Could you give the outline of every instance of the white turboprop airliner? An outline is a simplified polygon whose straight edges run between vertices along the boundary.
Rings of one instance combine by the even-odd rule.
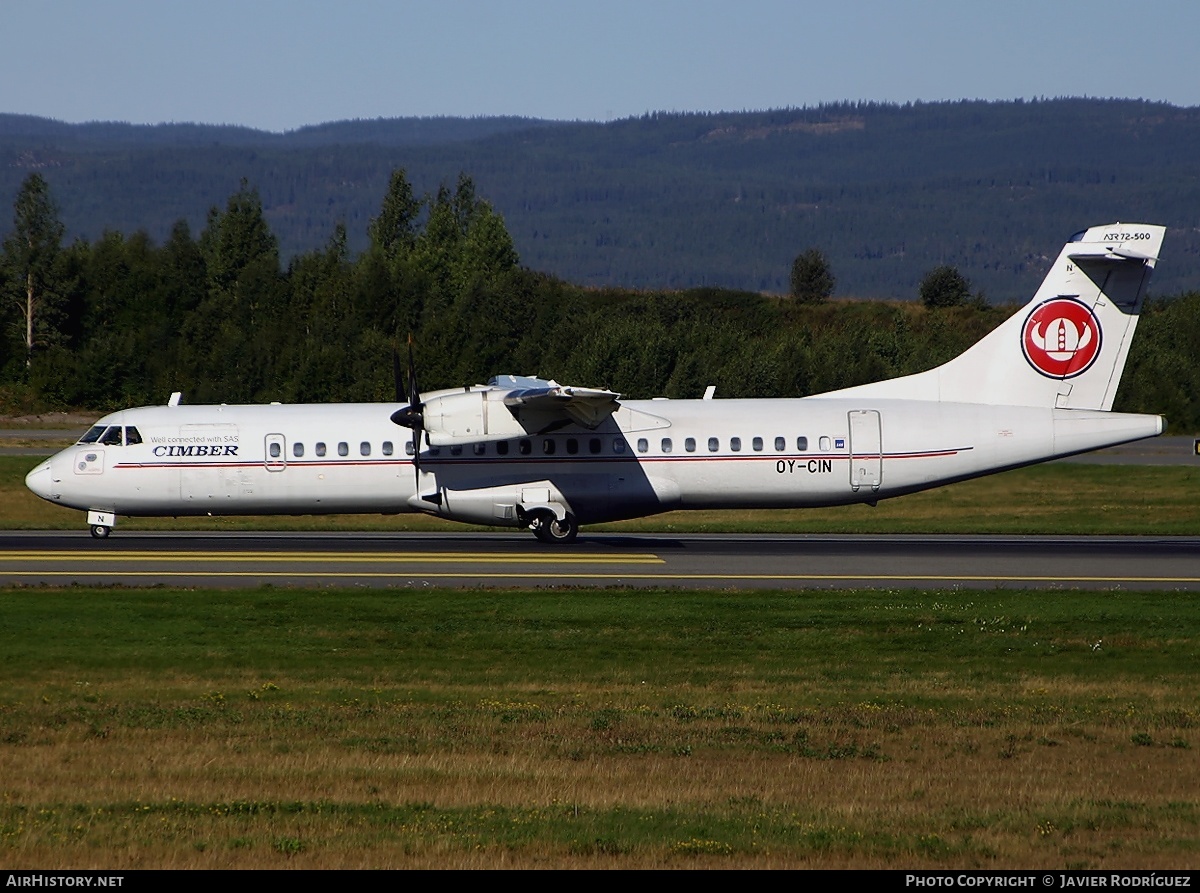
[[[1162,417],[1110,412],[1165,228],[1118,223],[1080,231],[1065,245],[1031,303],[957,358],[927,372],[800,399],[708,399],[625,401],[609,390],[575,388],[540,379],[502,376],[485,385],[418,394],[410,367],[408,404],[197,406],[171,404],[118,411],[99,420],[77,444],[40,463],[25,479],[31,491],[51,502],[86,511],[93,536],[107,537],[118,515],[151,516],[421,512],[468,523],[530,528],[543,542],[571,542],[582,525],[679,509],[804,507],[868,503],[1038,462],[1157,435],[1163,431]]]

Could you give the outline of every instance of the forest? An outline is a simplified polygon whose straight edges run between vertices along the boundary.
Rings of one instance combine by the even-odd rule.
[[[609,387],[631,397],[697,397],[712,383],[719,397],[801,396],[929,368],[960,352],[1017,309],[973,300],[942,308],[912,301],[812,300],[727,289],[636,290],[579,286],[523,265],[503,219],[465,174],[425,195],[397,168],[367,226],[367,248],[353,255],[345,225],[335,225],[325,246],[283,259],[256,188],[245,182],[210,214],[198,235],[181,219],[160,243],[142,231],[67,242],[52,190],[39,174],[29,174],[13,202],[13,222],[0,252],[0,409],[12,413],[71,407],[101,410],[163,402],[176,390],[190,403],[373,401],[396,399],[393,357],[412,333],[422,389],[477,383],[499,373],[534,374],[580,385]],[[1174,432],[1199,431],[1200,291],[1152,300],[1139,328],[1115,408],[1165,414]]]
[[[705,286],[784,294],[789,262],[809,246],[823,250],[837,271],[837,297],[914,299],[923,273],[940,263],[955,266],[993,303],[1023,301],[1042,277],[1045,256],[1079,228],[1119,221],[1167,225],[1167,257],[1156,273],[1155,292],[1172,295],[1200,284],[1200,167],[1200,109],[1134,100],[1041,99],[1021,102],[847,103],[748,112],[658,113],[607,122],[555,122],[515,118],[424,118],[334,122],[283,133],[191,124],[140,126],[116,123],[69,124],[0,113],[0,204],[8,201],[31,172],[45,176],[59,203],[67,239],[99,240],[106,231],[144,232],[161,245],[181,218],[200,234],[211,206],[221,207],[243,178],[255,187],[284,262],[326,246],[337,223],[345,224],[350,257],[369,248],[368,227],[393,170],[401,167],[422,195],[466,170],[507,226],[523,265],[582,286],[678,290]]]

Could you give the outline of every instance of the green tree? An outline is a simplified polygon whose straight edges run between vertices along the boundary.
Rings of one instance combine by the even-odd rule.
[[[368,229],[372,249],[381,253],[388,261],[392,261],[411,252],[416,243],[417,231],[417,219],[425,202],[415,197],[412,187],[407,178],[405,169],[392,170],[389,186],[381,207],[379,216],[371,220]]]
[[[430,201],[430,212],[424,227],[416,242],[415,257],[419,269],[432,280],[432,284],[440,289],[445,286],[449,273],[449,266],[462,235],[455,218],[452,194],[443,183],[439,187],[436,197]]]
[[[365,321],[382,332],[394,335],[414,330],[419,322],[426,290],[424,277],[415,253],[420,232],[420,215],[429,199],[416,197],[403,169],[394,169],[378,216],[372,219],[368,228],[370,246],[354,266]]]
[[[970,296],[970,282],[954,266],[942,265],[929,271],[922,280],[918,290],[922,303],[929,308],[950,307],[964,305]]]
[[[35,346],[45,344],[53,338],[46,312],[58,297],[54,269],[60,253],[64,229],[47,183],[40,174],[34,173],[25,178],[14,204],[14,229],[3,244],[3,259],[10,298],[18,309],[22,323],[26,374],[30,371]]]
[[[286,344],[281,347],[280,375],[281,383],[286,379],[287,389],[279,395],[290,400],[306,401],[367,399],[370,395],[360,390],[371,383],[358,378],[360,359],[354,344],[368,328],[361,317],[351,264],[348,257],[346,228],[339,222],[324,251],[311,252],[292,260],[288,275],[289,290],[288,315],[294,321],[286,333]],[[390,374],[388,353],[384,351],[366,358],[368,362]]]
[[[427,381],[458,382],[474,368],[469,357],[471,332],[476,320],[485,312],[493,318],[489,325],[508,332],[521,331],[522,322],[519,314],[507,320],[495,318],[495,309],[513,306],[498,296],[513,287],[512,277],[518,268],[518,258],[503,220],[488,203],[478,198],[471,177],[460,175],[453,193],[444,183],[430,203],[429,217],[417,240],[413,256],[415,268],[427,289],[421,309],[422,341],[434,363]]]
[[[478,201],[473,211],[464,234],[457,247],[457,255],[453,262],[453,281],[460,291],[480,281],[493,285],[502,277],[517,269],[519,261],[512,239],[501,216],[486,202]]]
[[[204,297],[207,278],[207,270],[202,252],[191,234],[190,228],[186,220],[180,219],[173,226],[169,237],[162,250],[161,272],[162,290],[168,301],[167,308],[178,326],[178,320],[194,311]]]
[[[201,239],[201,248],[205,256],[211,291],[225,294],[235,299],[239,297],[239,286],[247,271],[255,267],[263,267],[278,273],[279,261],[277,241],[265,219],[259,194],[243,179],[237,192],[229,198],[225,212],[210,211],[208,226]]]
[[[811,248],[796,256],[792,264],[790,278],[790,294],[796,300],[805,303],[822,303],[828,300],[834,289],[836,281],[826,257],[819,249]]]
[[[200,399],[227,402],[265,398],[275,399],[278,382],[274,366],[286,334],[284,330],[294,324],[284,311],[287,285],[280,272],[277,242],[265,219],[259,194],[243,180],[238,192],[230,197],[224,212],[212,209],[199,245],[207,274],[207,293],[188,320],[183,333],[186,368]]]

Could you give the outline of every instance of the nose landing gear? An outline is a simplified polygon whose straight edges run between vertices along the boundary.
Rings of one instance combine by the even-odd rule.
[[[90,527],[90,532],[92,537],[98,539],[104,539],[109,536],[115,523],[115,513],[104,511],[90,510],[87,516],[87,522]]]

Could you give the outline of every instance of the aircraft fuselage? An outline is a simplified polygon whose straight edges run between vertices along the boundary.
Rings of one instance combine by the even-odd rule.
[[[121,443],[81,443],[60,452],[29,474],[29,487],[45,499],[70,507],[129,516],[423,512],[483,524],[522,526],[527,506],[564,504],[582,524],[636,517],[674,509],[815,507],[875,501],[997,471],[1162,433],[1160,417],[1091,411],[896,400],[813,399],[628,401],[595,431],[572,425],[550,433],[421,449],[419,489],[413,472],[411,433],[387,421],[394,406],[380,404],[144,407],[110,414],[95,427],[122,432]]]

